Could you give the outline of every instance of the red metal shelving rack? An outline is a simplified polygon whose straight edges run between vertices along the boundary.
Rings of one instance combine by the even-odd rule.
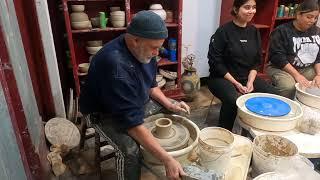
[[[79,96],[81,83],[80,83],[82,76],[78,76],[78,64],[89,61],[89,55],[85,50],[84,45],[86,40],[95,40],[102,39],[105,43],[118,36],[126,31],[126,27],[120,28],[108,27],[104,29],[97,28],[84,30],[74,30],[71,28],[70,17],[71,10],[70,6],[73,4],[83,4],[87,6],[85,12],[91,17],[97,16],[99,11],[105,11],[109,15],[109,7],[114,6],[120,6],[126,13],[126,26],[130,23],[132,16],[137,12],[144,9],[148,9],[151,4],[156,3],[162,4],[165,10],[172,10],[174,15],[174,22],[170,23],[166,23],[169,31],[169,37],[173,37],[177,39],[177,62],[172,62],[164,58],[163,58],[158,62],[158,66],[162,68],[178,72],[178,77],[176,81],[177,85],[177,89],[167,90],[162,90],[166,95],[172,98],[182,98],[184,95],[180,86],[181,74],[181,54],[182,32],[182,0],[174,0],[172,1],[162,0],[95,0],[63,0],[63,7],[66,30],[71,59],[72,69],[76,92],[77,96]],[[167,46],[167,40],[163,45]]]

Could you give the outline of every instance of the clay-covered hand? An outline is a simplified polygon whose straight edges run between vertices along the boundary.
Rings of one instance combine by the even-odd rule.
[[[299,75],[295,77],[296,82],[305,87],[310,87],[311,85],[310,81],[308,81],[303,75]]]
[[[247,90],[247,87],[243,86],[242,84],[238,82],[238,83],[235,84],[236,89],[242,94],[246,94]]]
[[[170,158],[166,161],[164,163],[167,178],[171,180],[179,180],[181,176],[186,175],[181,166],[180,163],[173,158],[172,157]]]
[[[316,75],[313,80],[312,82],[312,86],[320,88],[320,75]]]
[[[170,107],[168,109],[173,112],[184,112],[190,114],[190,108],[185,102],[181,101],[180,102],[176,102],[172,103]]]
[[[250,93],[254,91],[254,87],[252,82],[248,82],[246,85],[246,89],[247,87],[246,93]]]

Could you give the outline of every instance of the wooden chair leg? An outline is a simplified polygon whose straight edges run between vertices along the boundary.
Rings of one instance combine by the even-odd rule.
[[[100,137],[99,133],[95,133],[95,164],[97,168],[97,172],[99,179],[102,179],[101,167],[100,162],[101,162],[100,155],[100,148],[101,146],[100,141]]]
[[[84,148],[84,144],[86,139],[86,135],[87,125],[84,118],[81,118],[80,129],[80,133],[81,137],[80,138],[80,149],[83,149]]]
[[[208,119],[207,119],[211,109],[212,104],[214,100],[214,96],[213,96],[209,106],[208,109],[208,110],[205,117],[206,121],[205,121],[208,125]]]

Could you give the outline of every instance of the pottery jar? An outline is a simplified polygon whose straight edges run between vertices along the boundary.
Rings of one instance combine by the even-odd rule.
[[[161,4],[152,4],[149,9],[151,9],[149,10],[157,14],[164,20],[166,20],[166,11],[163,9]]]
[[[189,69],[185,69],[183,74],[182,75],[181,82],[182,88],[185,94],[186,94],[186,98],[191,100],[194,98],[195,94],[200,88],[200,79],[196,72],[196,70],[195,68],[191,68]]]

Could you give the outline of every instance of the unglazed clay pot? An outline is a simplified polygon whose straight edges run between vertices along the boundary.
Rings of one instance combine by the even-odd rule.
[[[197,125],[190,120],[185,117],[174,115],[161,114],[157,114],[149,117],[144,120],[145,121],[144,126],[149,129],[159,143],[169,154],[181,163],[186,162],[193,149],[197,146],[200,131]],[[143,156],[145,162],[154,165],[162,165],[162,163],[155,157],[147,151],[141,146]]]
[[[166,12],[163,8],[161,4],[152,4],[149,9],[151,9],[149,10],[157,14],[164,20],[166,20]]]
[[[87,14],[83,12],[73,12],[75,13],[71,13],[70,16],[71,22],[77,22],[88,21],[89,19]]]

